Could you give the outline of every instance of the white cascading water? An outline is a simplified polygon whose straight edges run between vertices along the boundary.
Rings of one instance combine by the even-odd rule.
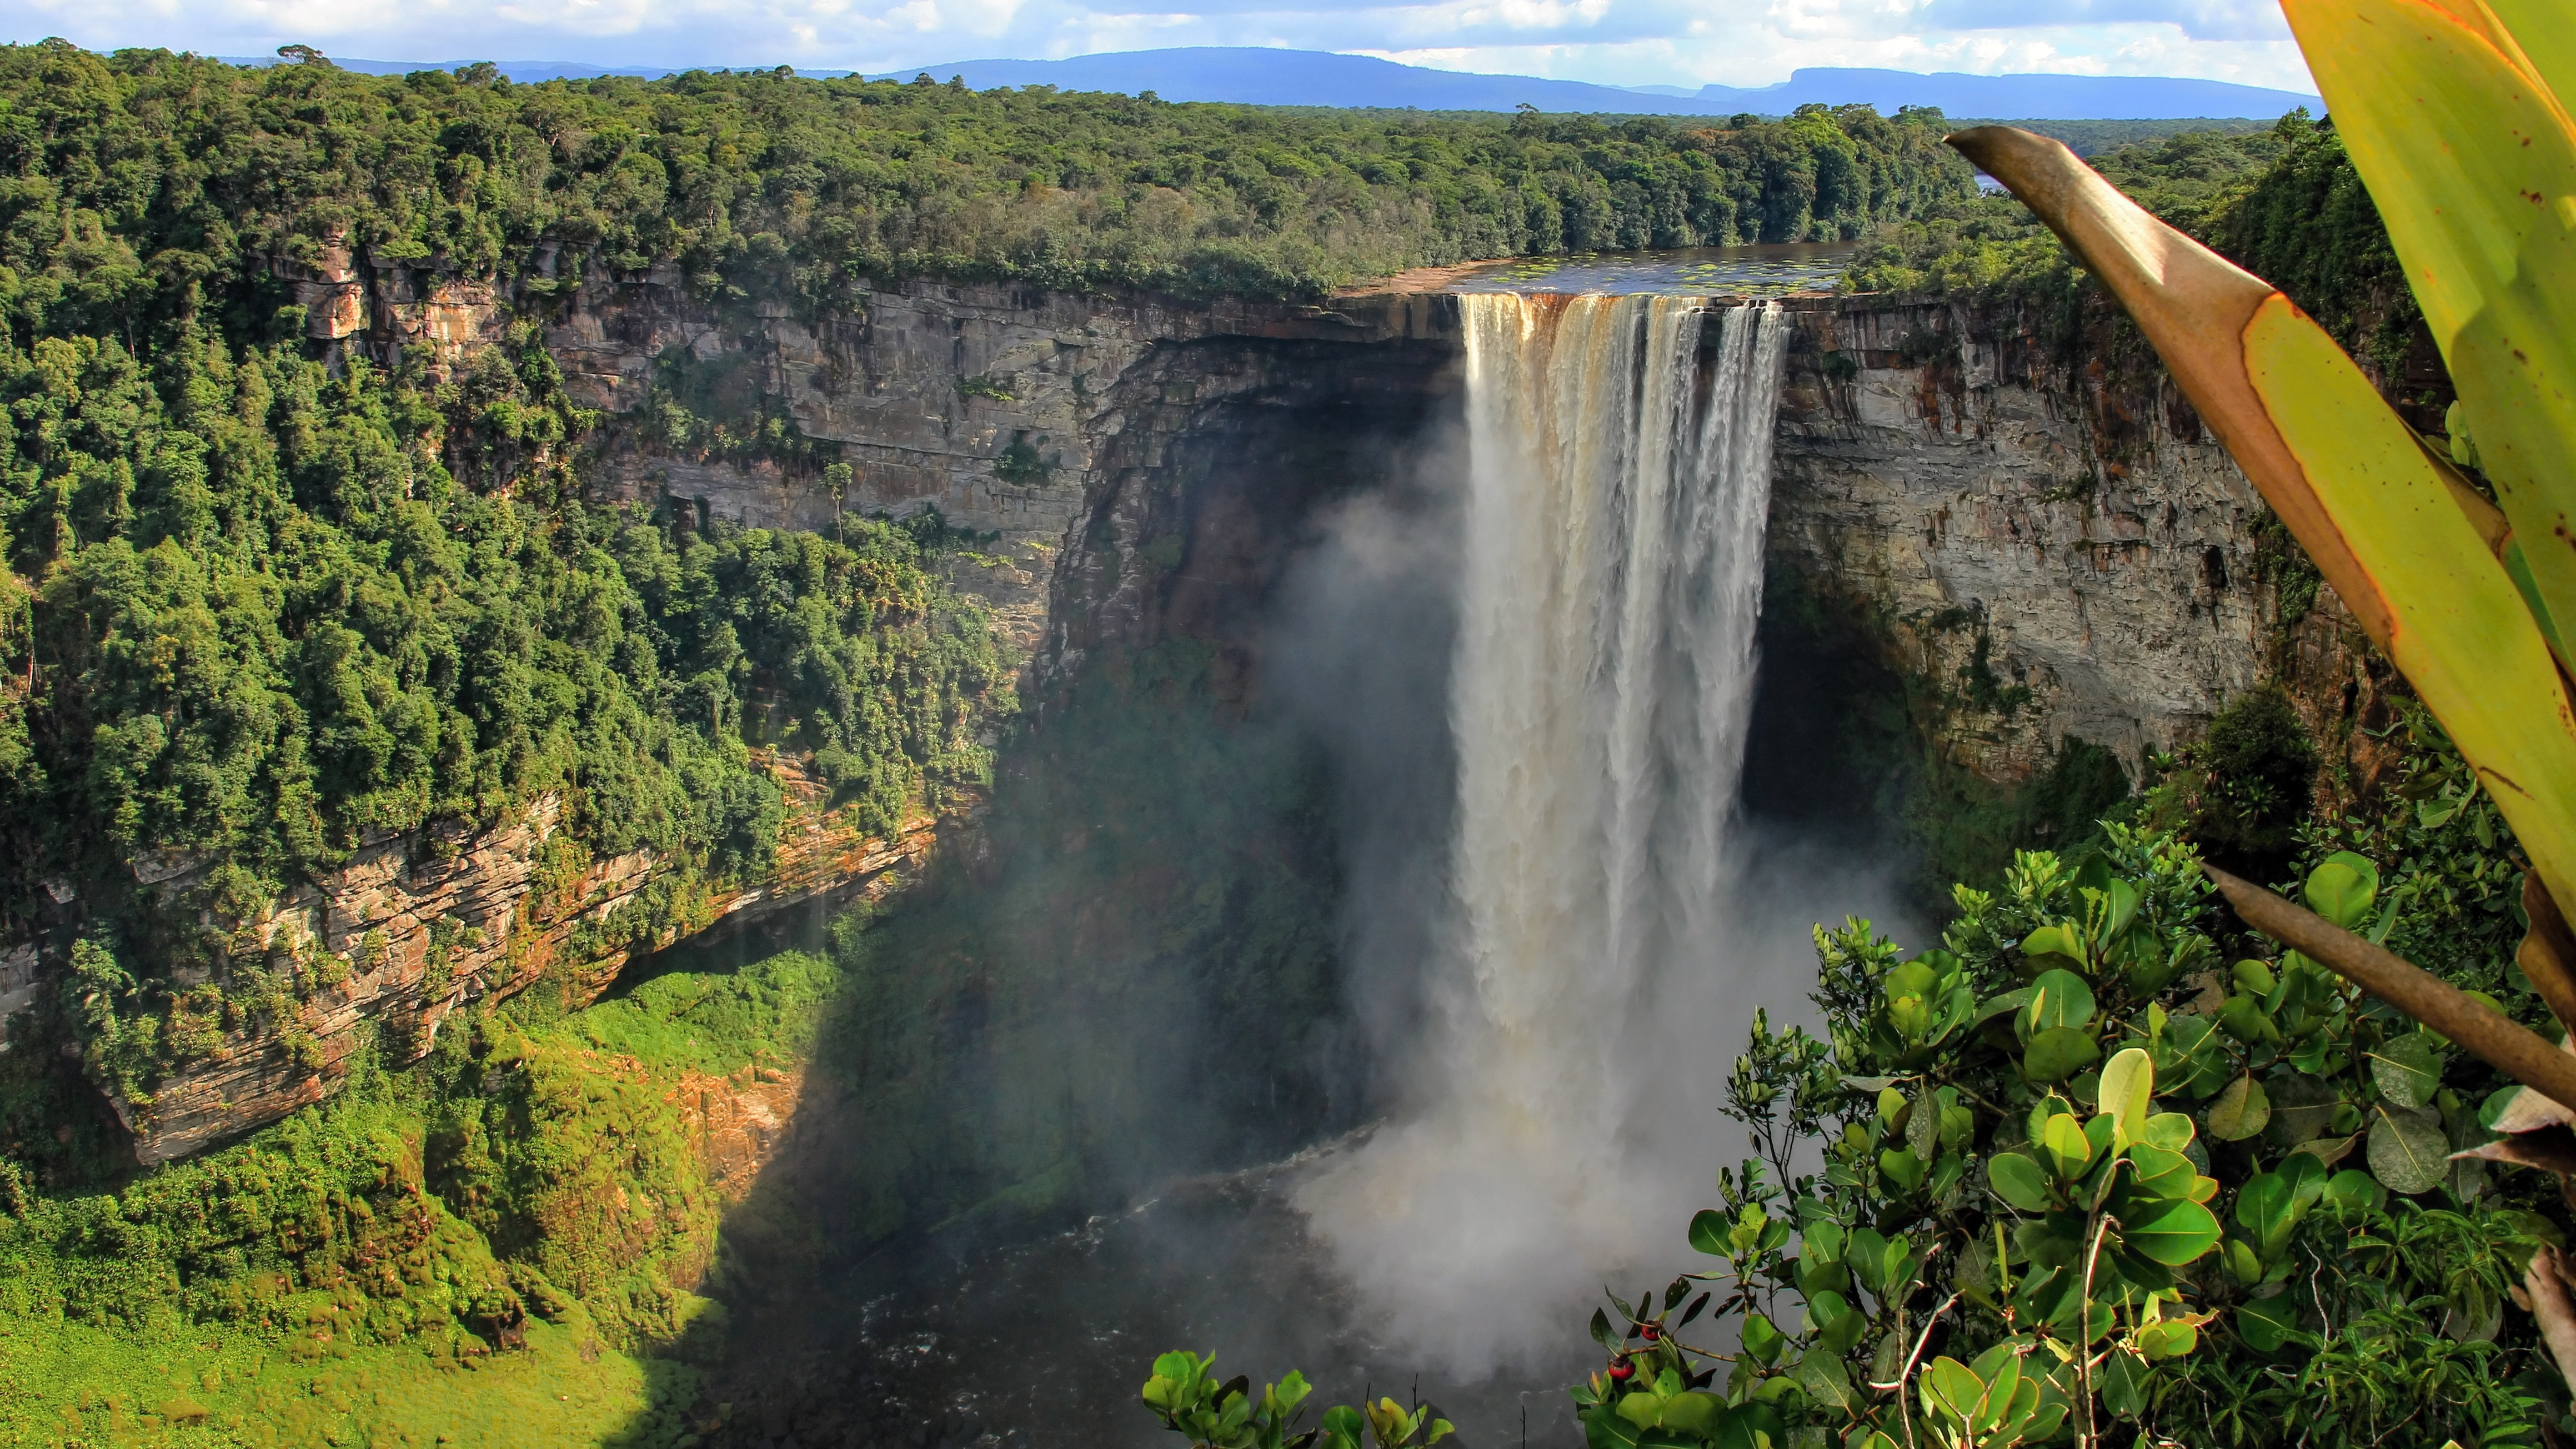
[[[1364,1301],[1374,1329],[1454,1374],[1538,1364],[1564,1347],[1609,1271],[1670,1260],[1725,1141],[1712,1101],[1670,1080],[1685,1054],[1731,1060],[1751,1003],[1726,992],[1724,856],[1750,714],[1773,425],[1787,328],[1772,304],[1714,310],[1683,297],[1464,295],[1470,466],[1451,714],[1460,782],[1452,886],[1458,940],[1434,976],[1431,1038],[1419,1045],[1412,1110],[1305,1184],[1297,1201]]]

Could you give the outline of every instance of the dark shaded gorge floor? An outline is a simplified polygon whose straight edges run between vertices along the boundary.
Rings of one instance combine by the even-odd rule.
[[[739,1329],[727,1369],[710,1388],[732,1406],[720,1443],[770,1447],[1012,1445],[1022,1449],[1174,1444],[1135,1398],[1156,1353],[1183,1346],[1218,1353],[1222,1370],[1265,1383],[1296,1366],[1318,1386],[1312,1403],[1356,1402],[1364,1393],[1428,1400],[1460,1425],[1462,1445],[1520,1444],[1564,1444],[1580,1440],[1561,1387],[1588,1366],[1590,1344],[1571,1333],[1567,1362],[1553,1371],[1464,1386],[1417,1374],[1401,1351],[1372,1339],[1286,1198],[1298,1162],[1246,1172],[1174,1181],[1134,1207],[1016,1243],[968,1234],[897,1245],[835,1278],[807,1300],[816,1311],[774,1310]]]

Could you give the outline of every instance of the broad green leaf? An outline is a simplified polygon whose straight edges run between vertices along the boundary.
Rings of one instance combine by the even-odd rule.
[[[1996,1016],[2019,1011],[2028,1003],[2034,993],[2031,987],[2024,987],[2001,993],[1983,1002],[1978,1006],[1972,1019],[1973,1024],[1980,1024]]]
[[[2445,726],[2527,848],[2554,893],[2576,882],[2576,721],[2539,626],[2468,510],[2404,423],[2386,409],[2367,380],[2313,324],[2281,304],[2264,308],[2245,331],[2247,373],[2276,427],[2398,621],[2383,647]],[[2576,549],[2539,550],[2576,574]]]
[[[2231,1239],[2226,1244],[2222,1255],[2226,1265],[2241,1285],[2250,1287],[2259,1284],[2265,1276],[2265,1269],[2260,1255],[2248,1244],[2240,1239]]]
[[[2018,1152],[2003,1152],[1992,1155],[1986,1162],[1989,1180],[1996,1194],[2013,1207],[2028,1214],[2046,1211],[2049,1204],[2045,1173],[2036,1161]]]
[[[2093,1146],[2073,1116],[2060,1115],[2048,1118],[2039,1147],[2042,1158],[2059,1181],[2072,1182],[2081,1178],[2089,1167],[2093,1154]]]
[[[2288,1341],[2288,1335],[2297,1329],[2297,1301],[2292,1295],[2285,1293],[2278,1296],[2245,1302],[2236,1310],[2235,1325],[2240,1336],[2257,1351],[2267,1353],[2278,1352]]]
[[[2150,1361],[2161,1361],[2186,1356],[2197,1347],[2199,1329],[2191,1323],[2178,1320],[2165,1320],[2142,1327],[2136,1335],[2139,1354]]]
[[[1742,1345],[1746,1352],[1767,1366],[1775,1360],[1786,1340],[1786,1336],[1762,1314],[1754,1313],[1746,1318],[1742,1332]]]
[[[2378,887],[2378,872],[2372,861],[2351,852],[2337,852],[2311,872],[2305,884],[2304,895],[2311,910],[2346,930],[2359,931],[2366,927]]]
[[[1845,1313],[1851,1311],[1847,1300],[1839,1293],[1828,1290],[1809,1296],[1804,1307],[1805,1329],[1810,1332],[1819,1330],[1832,1323]]]
[[[2100,1112],[2112,1116],[2115,1125],[2114,1150],[2125,1150],[2131,1143],[2142,1140],[2153,1093],[2154,1068],[2147,1052],[2134,1046],[2116,1053],[2102,1070],[2098,1102]]]
[[[2272,1080],[2266,1087],[2273,1111],[2266,1132],[2267,1141],[2279,1148],[2293,1147],[2320,1136],[2330,1125],[2340,1097],[2333,1087],[2322,1079],[2304,1072]]]
[[[1844,1237],[1840,1224],[1828,1220],[1815,1223],[1804,1232],[1801,1242],[1801,1259],[1811,1258],[1821,1263],[1838,1263],[1843,1259]]]
[[[1724,1405],[1715,1396],[1701,1392],[1684,1392],[1668,1398],[1660,1408],[1659,1426],[1703,1439],[1713,1430]]]
[[[1967,1365],[1943,1355],[1921,1369],[1920,1391],[1925,1407],[1963,1426],[1968,1425],[1984,1393],[1984,1383]]]
[[[2302,1213],[2316,1202],[2324,1191],[2328,1173],[2326,1165],[2317,1157],[2304,1153],[2291,1153],[2275,1170],[2288,1185],[2294,1210]]]
[[[2268,1098],[2261,1084],[2249,1075],[2239,1075],[2206,1112],[2205,1123],[2212,1137],[2222,1141],[2238,1141],[2261,1132],[2269,1120],[2270,1110]]]
[[[2163,1198],[2186,1199],[2198,1173],[2189,1159],[2181,1154],[2141,1142],[2129,1148],[2128,1155],[2134,1174],[2131,1187],[2133,1194],[2142,1198]]]
[[[2440,1068],[2431,1040],[2422,1031],[2416,1031],[2385,1041],[2368,1054],[2373,1078],[2383,1097],[2401,1108],[2420,1108],[2430,1102],[2440,1083]]]
[[[1834,1412],[1849,1414],[1861,1401],[1839,1353],[1812,1351],[1802,1356],[1793,1373],[1793,1377],[1812,1402]]]
[[[2287,1245],[2289,1235],[2300,1217],[2291,1183],[2278,1173],[2263,1173],[2246,1182],[2238,1191],[2233,1216],[2266,1258],[2276,1258]]]
[[[1882,1176],[1902,1192],[1910,1194],[1920,1188],[1928,1175],[1928,1165],[1908,1148],[1896,1148],[1880,1153],[1879,1164]]]
[[[2020,945],[2024,955],[2035,960],[2058,958],[2070,960],[2081,966],[2089,966],[2081,936],[2073,926],[2066,924],[2051,924],[2038,927],[2027,935]]]
[[[2392,1191],[2410,1195],[2427,1191],[2440,1184],[2448,1171],[2448,1150],[2439,1114],[2428,1108],[2409,1109],[2382,1103],[2372,1107],[2367,1154],[2372,1175]]]
[[[2277,978],[2270,966],[2260,960],[2246,959],[2237,962],[2231,972],[2231,978],[2240,991],[2258,998],[2269,996],[2277,984]]]
[[[1905,1135],[1907,1147],[1928,1165],[1938,1156],[1941,1110],[1932,1090],[1927,1086],[1913,1101]]]
[[[2149,1115],[2145,1125],[2145,1140],[2152,1145],[2171,1151],[2180,1152],[2187,1148],[2196,1135],[2196,1128],[2190,1117],[2185,1113],[2168,1112]]]
[[[1890,1246],[1886,1239],[1872,1229],[1858,1226],[1851,1231],[1845,1258],[1864,1286],[1874,1295],[1882,1295],[1887,1286],[1885,1275]]]
[[[2090,988],[2083,978],[2063,969],[2053,969],[2042,973],[2031,984],[2032,997],[2024,1010],[2023,1019],[2028,1034],[2034,1037],[2050,1029],[2081,1027],[2090,1021],[2096,1009],[2096,1003]]]
[[[2264,1010],[2260,999],[2250,994],[2241,993],[2229,997],[2221,1004],[2218,1015],[2221,1023],[2230,1034],[2248,1045],[2280,1041],[2281,1033]]]
[[[2024,1071],[2031,1081],[2043,1084],[2060,1082],[2100,1059],[2100,1048],[2089,1035],[2076,1027],[2058,1026],[2034,1034],[2023,1056]]]
[[[1694,1249],[1707,1255],[1723,1257],[1731,1256],[1731,1223],[1720,1213],[1712,1209],[1703,1209],[1694,1214],[1688,1229],[1688,1239]]]
[[[2128,1248],[2165,1267],[2179,1267],[2192,1262],[2216,1246],[2222,1234],[2218,1221],[2205,1207],[2193,1202],[2172,1202],[2151,1211],[2144,1222],[2122,1225],[2121,1235]]]
[[[2151,1371],[2136,1355],[2116,1347],[2105,1355],[2095,1371],[2095,1381],[2100,1391],[2105,1409],[2118,1419],[2135,1419],[2145,1410],[2148,1400],[2148,1380]]]

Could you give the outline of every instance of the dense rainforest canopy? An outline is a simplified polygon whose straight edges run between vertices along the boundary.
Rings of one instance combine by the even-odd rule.
[[[1939,113],[1810,108],[1779,122],[1256,108],[1103,95],[800,78],[781,70],[515,85],[484,67],[382,78],[343,71],[320,59],[256,70],[152,50],[102,57],[54,41],[0,50],[0,170],[9,173],[5,292],[21,331],[119,331],[187,310],[192,287],[228,295],[253,281],[269,255],[305,255],[340,234],[379,260],[511,276],[548,240],[585,262],[626,270],[677,259],[694,287],[849,308],[860,280],[904,274],[1018,279],[1052,287],[1136,286],[1197,295],[1308,296],[1359,276],[1485,257],[1586,249],[1839,239],[1973,192],[1970,169],[1940,145]]]

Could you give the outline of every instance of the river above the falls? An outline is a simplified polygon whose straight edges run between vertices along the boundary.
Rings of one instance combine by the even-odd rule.
[[[1835,242],[1593,252],[1481,261],[1412,271],[1353,290],[1436,291],[1463,293],[1638,295],[1724,299],[1764,299],[1797,293],[1830,292],[1858,256],[1855,244]]]

